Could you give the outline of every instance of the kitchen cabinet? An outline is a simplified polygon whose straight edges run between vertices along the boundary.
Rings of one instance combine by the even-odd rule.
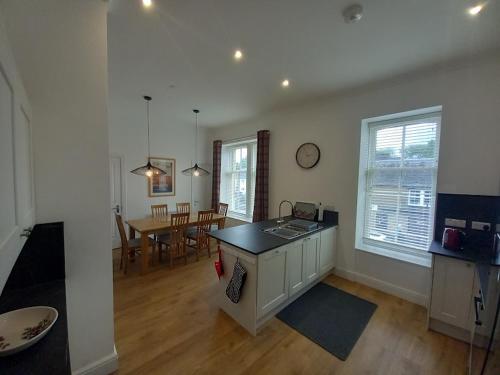
[[[268,252],[262,255],[258,256],[258,282],[257,305],[257,316],[259,317],[264,315],[278,306],[288,298],[288,283],[287,260],[287,251],[290,246],[286,245]]]
[[[289,291],[289,295],[292,296],[301,290],[306,285],[304,263],[304,240],[299,240],[288,245],[287,255],[288,257]]]
[[[299,239],[285,243],[285,245],[256,254],[249,252],[225,242],[221,244],[223,267],[225,272],[220,278],[217,289],[217,303],[224,311],[252,334],[256,335],[257,331],[280,311],[302,295],[320,281],[321,248],[322,238],[325,255],[323,255],[324,267],[330,269],[333,262],[331,254],[327,254],[327,248],[332,253],[335,248],[335,232],[328,228]],[[247,272],[247,277],[238,303],[234,303],[227,298],[226,289],[232,275],[231,270],[238,259]]]
[[[332,270],[335,265],[336,249],[336,227],[332,227],[321,232],[320,241],[319,266],[319,270],[320,276],[324,275],[328,272]]]
[[[486,375],[499,374],[500,357],[499,338],[500,338],[497,317],[500,301],[499,299],[500,295],[499,269],[496,267],[488,267],[481,264],[477,269],[476,276],[474,283],[474,293],[477,303],[477,310],[473,312],[475,320],[471,323],[471,334],[469,364],[469,375],[476,375],[483,374]],[[480,271],[486,277],[481,280],[479,275]],[[489,346],[489,353],[488,358],[485,357]],[[481,300],[485,304],[481,306]],[[481,297],[484,292],[484,298]],[[484,372],[480,372],[484,368]]]
[[[453,326],[462,328],[466,330],[470,329],[471,316],[473,299],[474,267],[474,263],[441,256],[434,256],[433,274],[430,313],[430,317]]]
[[[320,233],[317,233],[305,239],[303,244],[304,250],[304,262],[305,276],[306,284],[310,283],[319,277],[319,261],[320,239]]]

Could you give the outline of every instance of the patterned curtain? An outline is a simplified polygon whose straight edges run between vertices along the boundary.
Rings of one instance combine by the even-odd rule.
[[[269,191],[268,187],[269,183],[269,144],[270,134],[269,130],[262,130],[257,132],[257,160],[256,171],[255,194],[255,198],[253,216],[253,222],[259,222],[268,219],[268,199]]]
[[[221,158],[222,140],[217,140],[213,142],[213,158],[212,191],[212,208],[216,210],[218,209],[218,205],[220,201],[220,194],[221,172]]]

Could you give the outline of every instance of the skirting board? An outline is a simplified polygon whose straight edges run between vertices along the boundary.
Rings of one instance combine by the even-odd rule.
[[[76,370],[72,371],[72,375],[106,375],[110,374],[118,369],[118,355],[116,349],[115,345],[112,353],[98,360]]]
[[[360,283],[406,300],[413,303],[427,307],[427,296],[416,292],[387,282],[382,280],[378,279],[356,272],[338,268],[336,267],[333,273],[338,276],[353,281]]]

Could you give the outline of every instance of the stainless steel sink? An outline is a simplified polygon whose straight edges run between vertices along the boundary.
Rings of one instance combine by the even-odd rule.
[[[309,232],[297,227],[296,227],[286,224],[279,226],[274,226],[269,228],[263,229],[264,232],[273,235],[283,238],[288,239],[292,239],[308,233],[310,233]]]

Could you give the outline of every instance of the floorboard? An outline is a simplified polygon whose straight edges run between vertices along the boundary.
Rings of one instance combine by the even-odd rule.
[[[140,261],[131,264],[127,276],[118,271],[118,252],[114,253],[115,338],[119,359],[119,375],[134,374],[314,374],[373,374],[396,375],[432,374],[461,375],[465,374],[467,356],[467,344],[425,329],[426,310],[422,307],[360,284],[331,275],[323,281],[329,284],[377,304],[377,309],[347,360],[343,362],[292,329],[277,319],[273,319],[262,330],[257,337],[253,337],[216,306],[214,291],[217,280],[212,258],[202,257],[198,263],[192,256],[187,266],[181,261],[172,269],[156,260],[151,272],[143,276],[139,274]]]

